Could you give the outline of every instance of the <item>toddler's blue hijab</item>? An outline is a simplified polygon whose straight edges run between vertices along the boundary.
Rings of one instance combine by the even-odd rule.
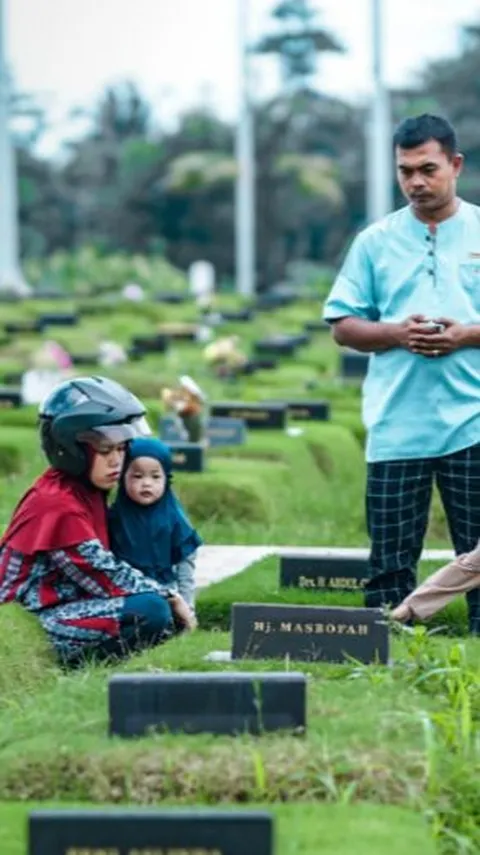
[[[156,438],[138,438],[129,443],[124,469],[117,496],[109,511],[109,524],[111,548],[115,555],[147,574],[158,578],[190,555],[203,542],[190,523],[181,504],[171,489],[172,471],[172,461],[169,447]],[[159,461],[166,475],[166,488],[162,497],[152,505],[142,506],[132,501],[127,494],[125,488],[125,474],[132,460],[141,457],[148,457]]]

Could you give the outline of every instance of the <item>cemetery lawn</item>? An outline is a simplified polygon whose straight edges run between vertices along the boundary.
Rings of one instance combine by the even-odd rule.
[[[404,634],[393,640],[393,667],[364,666],[353,663],[339,665],[276,661],[208,662],[203,657],[212,650],[230,650],[230,635],[221,631],[196,631],[114,667],[92,667],[76,674],[63,674],[52,664],[34,619],[14,605],[0,609],[0,638],[15,637],[16,649],[6,650],[0,664],[0,800],[49,800],[151,804],[175,799],[177,804],[215,804],[222,802],[365,800],[379,804],[418,805],[425,783],[426,761],[423,715],[443,710],[444,698],[435,679],[426,677],[444,665],[452,639]],[[131,741],[107,738],[107,684],[109,675],[116,672],[153,671],[282,670],[286,668],[308,674],[307,735],[269,734],[259,738],[244,736],[234,738],[209,735],[181,736],[164,734]],[[478,661],[480,640],[462,640],[469,663]]]
[[[265,808],[273,813],[276,821],[277,855],[386,855],[407,855],[420,852],[424,855],[434,855],[435,850],[427,825],[421,816],[408,809],[385,806],[376,806],[362,803],[353,805],[332,804],[256,805],[260,809]],[[25,855],[27,819],[29,810],[47,808],[66,807],[60,803],[33,803],[27,804],[0,804],[0,850],[3,855]],[[95,808],[95,805],[75,804],[70,807]],[[237,811],[239,806],[230,805]]]

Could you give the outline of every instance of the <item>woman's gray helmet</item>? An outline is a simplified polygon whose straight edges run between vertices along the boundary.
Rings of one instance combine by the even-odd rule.
[[[83,443],[95,437],[99,439],[103,437],[114,443],[120,443],[150,433],[145,417],[145,408],[136,397],[117,382],[106,378],[94,376],[70,379],[58,385],[46,398],[39,407],[41,446],[48,460],[53,467],[74,476],[79,476],[87,473],[88,461]]]

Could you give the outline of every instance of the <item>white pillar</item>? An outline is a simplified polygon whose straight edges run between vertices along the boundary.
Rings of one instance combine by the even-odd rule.
[[[236,159],[238,172],[236,186],[235,213],[236,290],[241,294],[248,297],[253,296],[255,289],[255,154],[253,114],[251,88],[249,37],[249,0],[238,0],[239,52],[239,109],[236,140]]]
[[[0,0],[0,290],[11,290],[24,295],[30,290],[24,281],[19,264],[19,255],[17,193],[17,183],[14,151],[9,128],[10,118],[10,81],[5,52],[5,7],[4,0]]]
[[[370,0],[372,24],[372,57],[373,89],[369,117],[367,139],[367,218],[369,223],[381,218],[391,211],[393,206],[393,194],[392,187],[393,175],[392,166],[393,156],[392,147],[389,96],[383,77],[383,47],[384,35],[382,25],[382,15],[384,0]]]

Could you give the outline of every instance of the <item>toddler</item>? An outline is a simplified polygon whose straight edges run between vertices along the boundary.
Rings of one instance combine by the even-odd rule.
[[[171,605],[176,622],[183,628],[192,629],[196,628],[195,607],[195,553],[202,540],[190,523],[179,501],[172,490],[172,461],[169,448],[157,438],[136,438],[129,444],[117,496],[109,511],[109,528],[111,547],[115,555],[143,572],[146,576],[154,579],[163,587]]]

